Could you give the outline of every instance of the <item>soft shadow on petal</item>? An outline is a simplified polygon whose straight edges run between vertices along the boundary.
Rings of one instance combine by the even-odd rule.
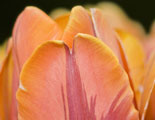
[[[136,102],[137,100],[138,109],[140,106],[140,101],[142,92],[141,88],[144,78],[144,74],[145,68],[144,70],[145,55],[144,50],[143,50],[141,42],[134,37],[129,33],[123,31],[119,29],[117,29],[117,32],[119,35],[123,44],[123,45],[127,58],[130,71],[130,73],[129,73],[132,79],[133,84],[135,92]]]

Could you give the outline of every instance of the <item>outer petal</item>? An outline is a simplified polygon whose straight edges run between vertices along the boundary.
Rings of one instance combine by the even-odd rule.
[[[65,43],[71,48],[72,48],[73,40],[74,36],[78,33],[84,33],[94,35],[93,28],[92,24],[91,19],[88,13],[85,9],[80,6],[76,6],[78,7],[74,7],[71,12],[69,20],[67,26],[65,30],[62,38]]]
[[[49,120],[64,120],[66,119],[64,102],[67,100],[65,100],[66,94],[66,82],[65,84],[66,78],[66,49],[64,45],[61,41],[52,41],[46,43],[42,45],[36,50],[32,56],[24,66],[20,76],[21,82],[20,87],[17,93],[18,104],[19,106],[18,111],[19,109],[19,115],[18,119],[21,120],[44,120],[42,119]]]
[[[102,42],[100,40],[89,35],[83,34],[78,34],[76,38],[75,39],[74,45],[74,49],[73,53],[75,57],[77,65],[78,65],[81,77],[81,81],[87,97],[89,107],[94,106],[94,109],[90,111],[94,111],[97,119],[98,120],[102,118],[107,119],[117,119],[121,120],[128,119],[138,119],[138,114],[134,107],[133,102],[133,94],[131,89],[130,86],[127,74],[124,71],[119,64],[118,60],[117,59],[109,48]],[[94,105],[92,101],[96,101],[94,103]]]
[[[140,101],[142,92],[141,89],[142,83],[144,79],[144,65],[145,57],[144,52],[142,48],[142,46],[138,40],[134,37],[132,36],[128,33],[124,32],[121,30],[117,30],[118,33],[122,41],[125,51],[126,56],[127,56],[129,68],[130,69],[130,73],[129,73],[131,76],[134,87],[135,93],[136,93],[135,96],[137,101],[138,109],[140,106]]]
[[[14,60],[18,62],[19,69],[21,69],[21,68],[25,61],[31,54],[36,47],[40,44],[48,40],[57,39],[59,39],[61,36],[61,31],[56,23],[48,16],[43,12],[37,8],[33,7],[27,7],[19,16],[16,21],[13,31],[13,51],[15,55],[14,58],[15,56]]]
[[[155,53],[153,53],[147,65],[146,69],[146,73],[144,77],[143,87],[143,91],[141,101],[140,108],[139,112],[140,110],[140,114],[142,118],[142,120],[145,118],[145,114],[147,110],[149,102],[149,100],[151,103],[153,99],[154,101],[155,99],[154,97],[153,97],[155,93],[154,92],[153,90],[155,85]],[[153,103],[151,107],[152,107],[152,110],[155,109]],[[151,95],[152,94],[151,102],[150,100]],[[153,113],[154,115],[154,111],[152,111]]]
[[[61,29],[59,29],[59,27],[52,19],[39,9],[34,7],[27,7],[19,16],[16,21],[13,31],[13,55],[14,65],[13,88],[13,96],[12,101],[14,101],[12,108],[14,108],[16,107],[16,103],[15,94],[18,87],[19,79],[19,74],[23,65],[28,58],[32,53],[35,48],[40,44],[46,41],[60,38],[62,33]],[[11,109],[13,115],[17,115],[17,110],[15,110]]]
[[[10,112],[11,112],[10,110],[12,102],[11,100],[12,94],[12,80],[13,76],[12,78],[13,72],[13,64],[11,50],[8,53],[8,54],[5,58],[0,69],[0,119],[5,120],[11,120],[12,117]]]

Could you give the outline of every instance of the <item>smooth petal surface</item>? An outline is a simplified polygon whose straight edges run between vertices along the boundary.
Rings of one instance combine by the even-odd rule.
[[[119,42],[117,37],[114,31],[111,27],[109,23],[106,20],[103,15],[101,11],[97,9],[91,9],[92,18],[94,27],[94,29],[96,36],[100,39],[106,44],[110,47],[117,57],[118,57],[119,61],[122,65],[124,68],[124,65],[121,54],[120,49],[118,42]]]
[[[69,15],[69,13],[64,15],[63,15],[56,18],[55,17],[55,21],[59,26],[62,30],[63,31],[64,31],[66,27],[69,20],[70,13]]]
[[[153,90],[155,85],[155,51],[150,58],[149,62],[148,63],[146,68],[146,72],[144,78],[143,87],[143,91],[141,99],[140,108],[140,114],[142,118],[142,120],[144,120],[145,116],[145,114],[147,110],[149,104],[149,100],[151,103],[153,99],[154,101],[155,99],[154,94],[155,94]],[[154,107],[154,105],[155,107],[154,102],[151,107],[152,107],[152,110],[155,109]],[[151,94],[152,96],[151,101],[150,100]],[[153,112],[152,114],[154,114],[154,112],[155,111],[150,111]]]
[[[118,36],[110,25],[106,20],[103,15],[101,11],[97,9],[91,9],[91,13],[94,27],[94,29],[96,36],[97,37],[103,41],[106,45],[108,45],[117,57],[119,61],[119,62],[128,74],[129,76],[130,86],[131,84],[132,89],[134,89],[133,83],[134,84],[130,76],[130,73],[127,59],[126,58],[126,57],[123,46],[122,47],[122,42],[120,40]],[[137,107],[136,102],[136,100],[134,100],[135,102],[136,107]]]
[[[143,48],[142,50],[142,45],[140,43],[140,41],[139,41],[134,37],[128,33],[121,30],[117,30],[117,32],[119,35],[122,41],[124,47],[125,53],[127,57],[129,67],[130,71],[130,73],[129,73],[132,79],[133,84],[135,92],[136,102],[137,100],[138,109],[140,106],[140,102],[142,91],[141,89],[144,78],[144,68],[145,56]]]
[[[106,120],[116,118],[120,120],[129,119],[138,120],[138,114],[133,105],[133,94],[130,88],[127,75],[123,70],[119,64],[117,58],[113,54],[111,50],[103,43],[99,40],[91,36],[87,35],[79,34],[75,39],[74,45],[72,53],[69,50],[62,42],[58,41],[54,41],[48,42],[40,46],[36,50],[24,66],[21,75],[21,82],[20,87],[18,91],[17,96],[19,107],[19,120],[35,119],[40,120],[44,119],[48,120],[55,119],[63,119],[67,120],[82,119],[90,120],[99,119],[104,119]]]
[[[71,12],[67,26],[65,29],[62,39],[69,47],[69,48],[73,48],[72,47],[74,36],[78,33],[84,33],[92,35],[94,35],[93,27],[92,24],[91,19],[88,13],[84,8],[80,6],[77,6],[73,8]]]
[[[93,100],[94,101],[95,99],[94,106],[94,110],[96,117],[97,120],[102,119],[110,120],[111,119],[117,119],[121,120],[128,119],[138,119],[138,114],[134,107],[133,102],[133,94],[131,89],[130,86],[127,74],[125,72],[119,64],[118,60],[117,59],[112,52],[103,42],[96,38],[89,35],[83,34],[78,34],[75,39],[73,50],[74,50],[73,53],[75,57],[77,65],[78,65],[81,77],[81,81],[87,97],[88,101],[88,105],[92,106],[91,105]]]
[[[36,47],[40,44],[48,40],[58,39],[61,37],[61,33],[62,33],[57,24],[48,16],[42,11],[39,9],[35,7],[27,7],[19,16],[16,21],[13,31],[13,46],[14,58],[15,62],[17,62],[19,68],[19,72],[26,60],[31,54]]]
[[[0,118],[3,120],[11,120],[13,117],[10,112],[11,112],[10,108],[11,109],[12,100],[11,102],[12,96],[12,86],[13,70],[13,63],[11,49],[6,56],[3,62],[2,61],[2,65],[0,69]]]
[[[18,119],[21,120],[44,120],[42,119],[49,120],[62,120],[66,120],[65,107],[66,89],[66,58],[66,49],[64,45],[61,41],[52,41],[46,43],[38,48],[32,56],[25,65],[21,73],[21,78],[20,76],[21,82],[20,87],[17,93],[18,104],[19,106],[18,111],[19,109],[19,114]]]

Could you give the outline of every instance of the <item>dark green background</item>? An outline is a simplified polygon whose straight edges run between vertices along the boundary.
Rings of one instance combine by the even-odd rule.
[[[75,5],[82,5],[88,3],[96,3],[100,1],[106,1],[104,0],[1,0],[0,5],[0,13],[1,17],[0,20],[0,43],[2,43],[5,39],[11,35],[12,29],[17,16],[25,7],[25,6],[32,5],[39,7],[47,13],[53,9],[59,7],[65,7],[70,8],[74,6]],[[151,0],[105,0],[108,1],[113,1],[116,3],[117,3],[127,12],[130,17],[139,21],[143,24],[146,30],[148,31],[153,19],[155,19],[155,0],[149,1]]]

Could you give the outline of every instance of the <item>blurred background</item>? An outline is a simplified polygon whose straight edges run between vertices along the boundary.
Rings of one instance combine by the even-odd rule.
[[[31,5],[39,7],[41,9],[47,13],[48,13],[52,10],[59,7],[65,7],[71,9],[73,6],[78,5],[84,5],[89,3],[90,4],[95,4],[102,1],[111,1],[116,3],[122,7],[125,10],[129,17],[130,17],[138,21],[143,24],[144,27],[147,32],[149,31],[150,26],[155,18],[155,0],[113,0],[1,0],[0,5],[0,16],[1,14],[0,23],[0,44],[10,36],[11,36],[13,26],[16,19],[18,15],[26,6]]]

